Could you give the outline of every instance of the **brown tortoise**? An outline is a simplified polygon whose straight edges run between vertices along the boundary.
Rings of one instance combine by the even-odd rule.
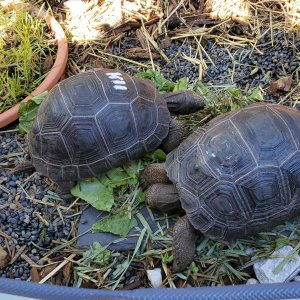
[[[150,186],[146,193],[146,201],[153,207],[166,211],[176,209],[181,205],[186,213],[176,224],[174,228],[174,271],[181,271],[191,263],[195,252],[196,230],[211,238],[221,240],[229,240],[268,230],[300,213],[300,113],[293,109],[281,105],[263,104],[254,104],[248,107],[222,115],[212,120],[205,130],[201,129],[192,134],[173,151],[168,154],[164,165],[156,164],[147,166],[142,176],[142,182]]]
[[[151,151],[160,146],[168,152],[176,147],[180,142],[182,131],[179,125],[170,118],[170,113],[190,113],[203,108],[203,103],[193,91],[170,93],[160,95],[151,81],[132,77],[122,71],[105,69],[77,74],[62,81],[53,88],[38,110],[38,115],[28,136],[29,151],[32,158],[32,164],[38,172],[50,178],[58,184],[58,191],[60,195],[66,198],[70,197],[69,191],[78,179],[93,177],[110,169],[122,165],[130,160],[138,159],[147,152]]]

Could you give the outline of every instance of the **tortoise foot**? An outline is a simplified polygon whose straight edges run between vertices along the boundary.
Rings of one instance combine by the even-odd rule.
[[[178,192],[176,188],[173,184],[167,184],[158,183],[151,185],[147,190],[145,194],[145,201],[149,206],[162,212],[171,213],[182,213],[183,211],[179,198],[179,196]]]
[[[140,182],[143,188],[146,188],[153,184],[158,183],[170,183],[170,181],[167,175],[167,173],[165,169],[165,164],[163,163],[154,163],[145,167],[142,174],[140,178]]]
[[[193,261],[196,249],[196,231],[189,221],[187,217],[188,216],[184,216],[178,220],[175,225],[173,231],[173,239],[174,237],[173,246],[173,255],[174,259],[173,264],[173,270],[176,274],[176,272],[180,272],[187,268]]]

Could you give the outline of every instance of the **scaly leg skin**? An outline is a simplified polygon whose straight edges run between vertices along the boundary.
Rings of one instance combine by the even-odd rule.
[[[200,96],[198,95],[194,92],[190,90],[188,91],[180,91],[169,93],[164,94],[164,98],[167,104],[167,106],[169,110],[172,114],[188,114],[196,112],[203,109],[204,107],[204,103]]]
[[[192,225],[189,221],[186,215],[177,221],[174,227],[173,232],[173,258],[174,256],[173,265],[173,272],[175,273],[180,272],[186,269],[193,261],[196,249],[196,237],[197,239],[196,231]]]
[[[165,169],[165,164],[163,163],[153,163],[147,166],[146,166],[140,178],[140,182],[142,186],[142,187],[146,188],[153,184],[158,183],[170,183],[170,181],[167,175],[167,173]]]
[[[74,199],[74,195],[73,197],[70,192],[71,188],[75,185],[75,182],[73,181],[63,181],[65,182],[61,182],[57,183],[58,187],[57,186],[56,192],[62,199],[67,200],[72,200]]]
[[[180,122],[175,120],[171,119],[170,123],[169,132],[167,136],[162,142],[160,146],[160,147],[164,152],[168,153],[170,152],[178,146],[182,141],[186,135],[185,129],[184,128]]]
[[[147,190],[145,194],[145,202],[151,207],[165,213],[174,214],[182,213],[184,212],[181,205],[178,192],[176,188],[173,184],[167,184],[157,183],[150,186]]]

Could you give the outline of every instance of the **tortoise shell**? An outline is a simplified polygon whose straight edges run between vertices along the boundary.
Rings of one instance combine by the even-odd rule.
[[[158,93],[154,85],[148,80],[134,78],[121,71],[104,69],[106,70],[85,72],[68,78],[62,81],[53,88],[46,99],[42,103],[38,111],[38,115],[29,134],[29,150],[36,170],[42,174],[58,182],[63,181],[72,181],[77,179],[91,177],[115,167],[120,166],[129,161],[136,159],[158,147],[169,131],[170,115],[164,100]]]
[[[201,129],[194,133],[177,148],[167,155],[166,166],[168,175],[178,188],[182,205],[190,221],[195,228],[211,238],[223,240],[228,240],[247,236],[251,234],[272,229],[275,226],[300,213],[300,113],[292,108],[274,104],[254,104],[245,108],[223,115],[212,120],[205,130]]]

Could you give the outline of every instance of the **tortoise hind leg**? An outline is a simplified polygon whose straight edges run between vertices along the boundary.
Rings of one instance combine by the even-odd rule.
[[[173,265],[173,270],[176,274],[176,272],[180,272],[187,268],[193,261],[196,249],[196,237],[197,239],[196,231],[189,221],[186,215],[178,220],[175,225],[173,231],[173,258],[174,256]]]
[[[174,185],[170,183],[165,169],[164,164],[153,164],[147,166],[142,174],[141,179],[144,185],[148,186],[150,185],[145,194],[145,202],[150,206],[161,211],[171,213],[178,213],[183,212],[180,201],[178,191]],[[174,255],[174,261],[173,266],[174,272],[179,272],[186,268],[193,260],[195,252],[196,232],[195,230],[188,220],[187,216],[185,215],[177,221],[173,229],[174,243],[173,253]]]
[[[70,200],[74,199],[70,192],[71,188],[75,185],[75,182],[73,181],[63,181],[61,182],[57,182],[57,187],[56,192],[62,199],[66,200]]]

